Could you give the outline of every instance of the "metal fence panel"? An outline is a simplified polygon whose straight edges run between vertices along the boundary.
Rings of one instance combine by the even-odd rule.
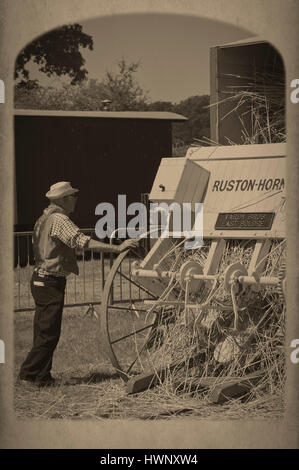
[[[100,304],[105,283],[110,269],[117,255],[110,253],[99,253],[83,250],[81,253],[77,252],[77,259],[79,267],[79,275],[70,274],[67,278],[65,297],[65,306],[81,306],[93,304]],[[30,288],[30,282],[34,267],[34,256],[32,242],[33,231],[14,232],[14,310],[17,312],[34,310],[35,308]],[[127,279],[124,274],[117,277],[120,278],[115,280],[112,287],[112,296],[118,301],[125,302],[130,301],[137,296],[132,283],[130,275],[127,274]],[[83,228],[82,232],[96,239],[94,228]],[[140,243],[146,253],[150,245],[150,240],[148,236]],[[141,195],[141,202],[145,204],[148,210],[149,201],[147,192]],[[127,268],[129,274],[131,264],[134,257],[128,255]],[[137,297],[140,298],[140,290]],[[126,284],[123,283],[125,278]]]
[[[100,304],[103,290],[110,267],[114,260],[114,255],[99,253],[88,251],[83,251],[77,254],[77,259],[79,267],[79,275],[70,274],[67,278],[65,297],[65,306],[82,306],[92,304]],[[14,233],[14,245],[15,249],[14,258],[14,310],[19,311],[34,310],[34,301],[31,294],[30,287],[30,282],[34,267],[34,259],[32,245],[32,231],[26,232],[18,232]],[[94,229],[82,229],[82,232],[90,236],[94,236]]]

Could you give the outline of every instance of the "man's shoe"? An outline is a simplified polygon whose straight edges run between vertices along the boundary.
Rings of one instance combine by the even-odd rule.
[[[54,386],[56,383],[55,379],[51,376],[48,377],[44,379],[21,379],[19,376],[18,381],[18,383],[21,385],[31,386],[38,387],[38,388],[45,387]]]
[[[24,379],[18,378],[17,380],[17,384],[24,386],[34,386],[32,387],[36,386],[36,381],[34,380],[28,379]]]
[[[55,386],[56,384],[56,380],[52,377],[48,377],[50,378],[39,380],[38,380],[35,382],[37,386],[41,388],[42,387],[46,387]]]

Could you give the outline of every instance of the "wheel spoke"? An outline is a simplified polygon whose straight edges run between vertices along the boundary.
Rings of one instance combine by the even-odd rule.
[[[146,330],[147,329],[152,327],[156,324],[155,322],[151,324],[144,327],[129,334],[112,341],[111,340],[111,345],[128,338],[132,336],[134,336],[139,333]]]
[[[112,305],[107,305],[107,308],[122,310],[130,311],[134,312],[138,311],[139,312],[147,313],[148,311],[148,309],[141,309],[137,307],[134,309],[135,308],[120,307],[114,305],[114,304]]]
[[[148,340],[146,341],[145,342],[140,350],[136,356],[134,360],[130,365],[128,369],[126,370],[126,374],[128,374],[136,362],[138,358],[148,343]]]
[[[138,358],[148,344],[150,339],[151,338],[147,338],[143,345],[136,356],[134,360],[130,365],[126,371],[126,374],[128,374],[136,362]],[[156,322],[154,325],[157,326]]]
[[[149,291],[139,284],[132,280],[132,278],[130,278],[118,270],[117,269],[117,273],[121,276],[123,277],[138,288],[142,290],[153,297],[155,299],[157,299],[157,296],[154,295]],[[142,300],[141,298],[140,300]]]

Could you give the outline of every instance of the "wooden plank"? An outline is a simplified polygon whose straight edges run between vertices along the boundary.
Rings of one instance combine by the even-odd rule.
[[[226,242],[222,239],[220,239],[216,241],[212,241],[212,242],[208,255],[204,268],[204,271],[203,271],[205,275],[216,274],[218,271],[224,250]]]
[[[159,383],[159,381],[164,379],[162,375],[162,371],[159,371],[158,373],[154,372],[141,374],[136,377],[132,377],[126,384],[126,392],[129,394],[133,394],[138,393],[155,386]],[[161,374],[159,378],[159,372]]]
[[[265,368],[242,377],[190,377],[181,381],[179,380],[174,384],[175,388],[182,388],[186,385],[192,391],[203,389],[211,389],[209,396],[209,400],[213,403],[218,404],[224,403],[230,399],[240,397],[245,394],[262,379],[265,373]],[[172,363],[171,365],[159,369],[155,371],[151,370],[137,376],[130,378],[126,384],[126,392],[129,394],[139,393],[147,389],[152,388],[165,380],[167,373],[186,365],[186,361]],[[202,352],[188,359],[188,367],[191,369],[197,361],[204,358]]]
[[[258,384],[258,383],[263,377],[265,373],[265,369],[261,370],[243,377],[226,378],[227,380],[217,385],[212,389],[210,393],[209,398],[211,402],[216,404],[220,404],[224,403],[230,399],[240,397],[248,393],[252,387]],[[219,378],[215,378],[219,380]]]
[[[182,361],[180,362],[172,363],[171,365],[163,367],[155,371],[151,370],[137,376],[130,378],[126,384],[126,393],[131,394],[138,393],[147,389],[151,388],[155,386],[159,383],[164,381],[168,373],[174,370],[174,369],[178,369],[185,365],[187,361]],[[197,360],[203,358],[203,353],[200,353],[188,359],[188,368],[192,368]]]
[[[268,260],[267,256],[270,251],[271,245],[271,240],[267,239],[263,240],[258,240],[255,245],[254,251],[252,256],[248,270],[248,275],[251,276],[253,272],[255,272],[259,275],[261,275],[264,270],[265,267]]]

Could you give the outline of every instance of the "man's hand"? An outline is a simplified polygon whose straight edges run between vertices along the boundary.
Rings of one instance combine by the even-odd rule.
[[[137,248],[139,243],[140,239],[130,239],[125,241],[120,245],[118,246],[119,250],[120,253],[129,249],[132,249]]]
[[[86,250],[90,250],[98,252],[110,252],[118,254],[126,250],[139,247],[138,246],[138,242],[139,244],[140,239],[131,239],[127,240],[121,244],[119,245],[114,245],[105,243],[95,240],[91,239],[85,248]]]

